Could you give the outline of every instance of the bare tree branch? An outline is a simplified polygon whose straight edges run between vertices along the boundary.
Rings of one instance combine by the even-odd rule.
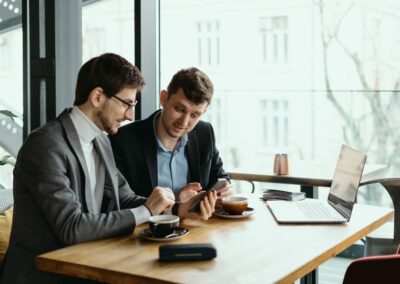
[[[317,4],[320,13],[321,35],[321,39],[323,47],[323,57],[324,79],[325,85],[327,92],[327,97],[331,102],[344,120],[347,126],[354,131],[353,137],[357,142],[357,144],[361,144],[361,139],[359,129],[355,126],[351,116],[347,113],[337,100],[333,93],[330,83],[330,80],[328,68],[328,50],[329,46],[332,42],[332,39],[337,38],[341,25],[346,15],[348,14],[352,7],[352,4],[346,9],[345,13],[342,18],[340,18],[337,24],[334,28],[333,36],[327,37],[325,31],[324,5],[324,1],[320,0]]]

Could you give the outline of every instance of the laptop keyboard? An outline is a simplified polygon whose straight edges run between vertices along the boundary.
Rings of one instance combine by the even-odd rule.
[[[331,214],[324,205],[318,202],[296,202],[296,203],[299,208],[308,218],[317,219],[337,219],[337,217]]]

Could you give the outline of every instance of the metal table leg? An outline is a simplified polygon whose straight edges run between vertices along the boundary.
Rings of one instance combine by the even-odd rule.
[[[318,187],[314,186],[309,186],[301,185],[300,190],[306,194],[306,198],[318,198]]]
[[[300,283],[303,284],[316,284],[318,281],[318,269],[315,269],[300,279]],[[312,186],[307,186],[301,185],[301,192],[305,192],[306,198],[318,198],[318,187]]]
[[[318,269],[316,269],[314,270],[300,279],[300,283],[303,284],[316,284],[318,281]]]

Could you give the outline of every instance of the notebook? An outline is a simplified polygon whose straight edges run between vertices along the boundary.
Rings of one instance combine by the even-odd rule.
[[[364,167],[366,160],[366,155],[345,145],[342,145],[327,201],[320,200],[308,199],[300,201],[266,201],[269,209],[278,223],[341,223],[348,222],[350,219]]]

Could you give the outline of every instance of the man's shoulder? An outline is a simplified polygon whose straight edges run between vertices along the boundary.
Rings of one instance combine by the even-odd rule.
[[[60,138],[63,134],[63,128],[61,122],[57,119],[53,119],[42,126],[32,131],[28,136],[26,140],[26,142],[31,141],[43,140],[42,144],[43,143],[50,143],[53,141],[59,140]]]
[[[49,160],[54,160],[56,156],[64,156],[66,147],[68,147],[61,122],[55,119],[36,129],[30,133],[24,142],[19,151],[17,159],[17,166],[21,166],[20,160],[25,166],[32,165],[36,167],[41,166],[46,166]],[[49,168],[51,168],[50,164]]]
[[[119,129],[118,133],[119,133],[121,129],[121,132],[134,131],[138,130],[146,126],[147,122],[146,120],[137,120],[139,121],[135,121],[121,127]]]
[[[193,130],[189,133],[188,137],[189,141],[194,139],[198,141],[200,146],[200,147],[204,147],[208,148],[213,142],[215,140],[212,126],[209,122],[203,121],[199,121]]]
[[[146,122],[143,120],[139,120],[141,121],[136,121],[123,126],[119,128],[117,133],[109,137],[112,137],[110,138],[121,139],[119,138],[125,139],[129,137],[133,137],[139,138],[138,136],[144,131],[146,130]]]
[[[43,125],[37,128],[30,133],[25,141],[34,140],[43,140],[51,142],[52,141],[56,141],[62,138],[63,140],[67,130],[65,127],[65,124],[68,124],[68,119],[72,126],[72,122],[69,118],[69,113],[71,109],[66,109],[57,117],[47,122]]]
[[[212,127],[211,123],[201,120],[197,123],[197,124],[193,130],[195,130],[199,132],[211,132],[209,131],[213,128]]]
[[[153,121],[155,114],[159,111],[157,111],[145,119],[136,121],[123,126],[119,128],[117,134],[110,136],[116,138],[114,139],[132,137],[141,138],[137,135],[140,135],[146,132],[154,131],[153,130]]]

